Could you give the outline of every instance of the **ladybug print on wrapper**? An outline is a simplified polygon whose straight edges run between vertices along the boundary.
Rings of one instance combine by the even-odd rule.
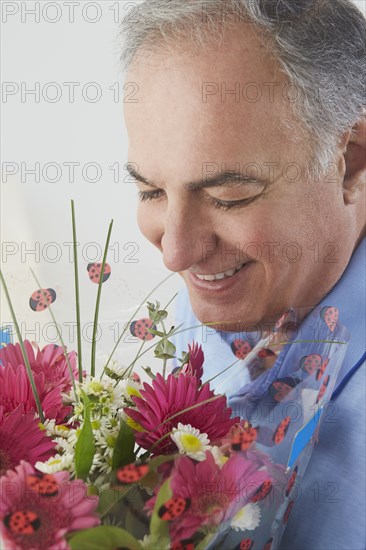
[[[41,527],[41,522],[37,514],[31,511],[24,510],[20,510],[6,516],[3,521],[7,529],[14,534],[23,535],[31,535],[37,531]]]
[[[102,267],[102,263],[89,263],[87,267],[87,268],[89,275],[90,280],[95,283],[99,284]],[[105,266],[102,283],[106,282],[109,278],[111,274],[111,267],[106,262]]]
[[[329,362],[329,359],[327,358],[323,360],[322,356],[318,354],[310,354],[312,355],[305,356],[301,359],[300,364],[301,369],[311,375],[315,373],[315,377],[318,382],[321,379],[324,373]]]
[[[153,323],[149,318],[143,318],[132,322],[130,326],[130,330],[131,334],[141,340],[149,340],[153,339],[155,335],[149,332],[148,329],[152,328],[156,331],[156,327]]]
[[[241,359],[245,358],[247,354],[251,351],[251,346],[249,342],[245,340],[241,339],[236,339],[231,343],[231,348],[234,354],[237,358]]]
[[[146,464],[137,465],[133,464],[129,464],[122,467],[117,470],[116,476],[118,481],[123,484],[127,484],[137,482],[143,478],[149,471],[149,466]]]
[[[319,391],[316,401],[317,404],[323,397],[326,391],[327,387],[329,383],[330,377],[328,374],[324,379]]]
[[[263,546],[263,550],[271,550],[272,546],[273,538],[271,537],[266,543],[264,547]]]
[[[330,306],[326,306],[321,309],[320,316],[322,320],[326,323],[326,324],[332,333],[335,329],[337,324],[339,313],[338,309],[335,307]]]
[[[288,430],[288,429],[291,419],[288,415],[280,423],[275,431],[273,438],[274,443],[277,444],[281,443],[285,437]]]
[[[300,366],[303,371],[309,373],[307,374],[312,375],[317,372],[317,370],[321,367],[322,361],[322,357],[318,354],[310,354],[312,355],[304,356],[300,361]]]
[[[318,370],[316,376],[316,380],[319,381],[320,381],[329,363],[329,358],[326,358],[323,362],[321,366]]]
[[[42,311],[48,308],[56,299],[56,293],[54,289],[49,288],[47,289],[40,289],[34,292],[33,293],[30,298],[29,303],[30,306],[33,311]]]
[[[272,489],[272,484],[271,480],[267,480],[262,483],[262,484],[257,490],[251,498],[249,502],[256,503],[264,499],[268,496]]]
[[[179,517],[189,508],[190,504],[190,499],[186,498],[178,497],[174,497],[169,500],[159,508],[158,514],[161,519],[165,521],[169,521],[174,520]]]
[[[293,499],[288,505],[284,514],[283,521],[283,522],[286,526],[287,523],[291,512],[294,504],[295,502]]]
[[[239,550],[252,550],[254,542],[252,539],[245,539],[241,541],[239,546]]]
[[[298,383],[298,380],[288,377],[287,378],[279,379],[272,383],[269,389],[269,393],[273,399],[277,402],[282,401],[293,389]]]
[[[251,446],[257,439],[257,431],[249,422],[245,422],[243,426],[236,426],[232,428],[231,433],[231,439],[230,443],[231,447],[231,450],[235,452],[240,451],[244,451],[248,450]]]
[[[292,490],[292,487],[293,489],[297,477],[298,467],[299,466],[296,466],[293,471],[289,480],[289,482],[286,489],[286,497],[288,497]]]
[[[26,485],[32,490],[42,496],[47,497],[53,497],[59,494],[59,486],[54,476],[49,474],[35,473],[27,476],[26,481]]]

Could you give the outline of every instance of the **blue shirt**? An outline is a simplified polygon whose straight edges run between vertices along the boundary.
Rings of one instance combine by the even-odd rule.
[[[315,447],[309,464],[301,480],[300,489],[279,547],[282,550],[366,550],[365,497],[366,492],[365,469],[365,421],[366,417],[365,404],[366,389],[365,384],[365,321],[366,239],[364,239],[353,255],[342,277],[317,307],[318,309],[328,305],[336,306],[340,313],[340,320],[350,330],[351,339],[320,429],[319,442]],[[201,342],[205,355],[205,382],[236,360],[231,347],[238,335],[219,332],[207,327],[201,326],[176,336],[177,353],[187,349],[187,344],[193,340]],[[252,387],[253,394],[258,388],[258,381],[251,382],[247,369],[240,370],[234,367],[212,381],[211,385],[216,391],[227,394],[234,403],[240,401],[240,394],[246,394]],[[200,325],[190,307],[187,289],[183,288],[179,294],[177,306],[177,318],[187,326]],[[256,336],[248,334],[247,338],[254,345],[257,341]],[[227,549],[236,547],[229,539]]]

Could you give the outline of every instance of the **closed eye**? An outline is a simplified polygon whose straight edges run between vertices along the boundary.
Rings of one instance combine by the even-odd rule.
[[[251,198],[232,201],[224,201],[210,196],[210,202],[214,207],[219,209],[228,210],[233,208],[237,208],[248,204],[258,197],[251,197]],[[139,191],[138,194],[140,201],[145,201],[152,200],[160,198],[164,195],[165,191],[161,189],[157,189],[153,191]]]

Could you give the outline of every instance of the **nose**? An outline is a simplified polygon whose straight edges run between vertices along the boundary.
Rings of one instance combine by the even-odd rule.
[[[169,204],[166,209],[163,224],[163,234],[161,240],[161,248],[163,255],[163,261],[165,265],[170,271],[179,272],[204,264],[210,254],[214,254],[217,247],[218,239],[211,219],[206,207],[202,208],[196,196],[193,200],[184,202],[179,200]]]

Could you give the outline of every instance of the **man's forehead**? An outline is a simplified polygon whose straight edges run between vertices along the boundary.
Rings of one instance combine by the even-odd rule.
[[[204,163],[213,163],[234,169],[236,162],[242,166],[251,163],[277,162],[281,160],[286,140],[286,128],[281,124],[290,113],[289,105],[284,102],[283,90],[288,81],[282,73],[277,62],[273,60],[256,33],[252,29],[252,25],[248,25],[248,32],[241,37],[242,27],[236,30],[237,34],[226,35],[220,47],[208,46],[199,49],[161,52],[148,54],[145,60],[143,49],[137,63],[131,67],[127,80],[135,83],[138,87],[137,102],[125,103],[126,120],[130,139],[129,161],[140,163],[144,159],[140,171],[149,178],[159,181],[161,167],[165,176],[170,170],[176,173],[190,171],[191,179],[196,179]]]

